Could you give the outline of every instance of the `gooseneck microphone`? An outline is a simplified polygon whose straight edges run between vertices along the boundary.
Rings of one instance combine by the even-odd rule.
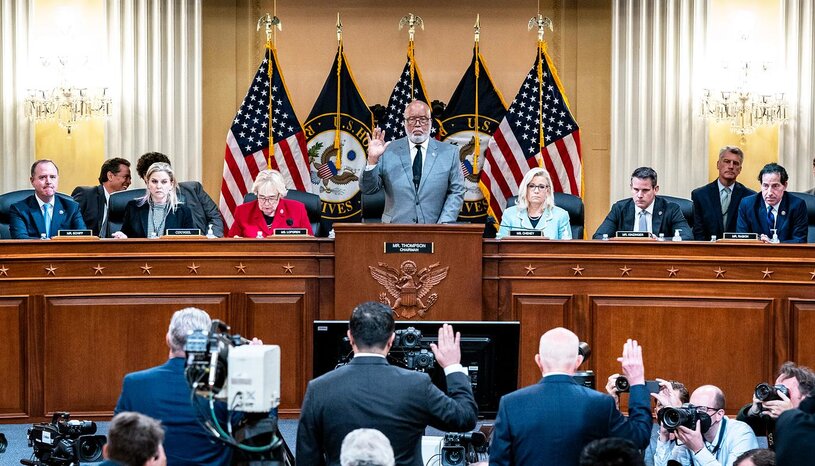
[[[289,227],[293,226],[293,219],[290,218],[286,220],[287,227],[288,225]]]

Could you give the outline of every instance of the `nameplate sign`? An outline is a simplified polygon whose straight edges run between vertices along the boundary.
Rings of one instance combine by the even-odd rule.
[[[650,239],[650,234],[646,231],[641,232],[633,231],[616,231],[616,238],[639,238]]]
[[[307,236],[308,234],[307,229],[303,228],[277,228],[273,230],[275,236]]]
[[[544,238],[543,231],[539,230],[509,230],[509,236],[514,237],[535,237]]]
[[[756,233],[743,233],[725,232],[723,238],[723,239],[728,240],[753,240],[751,241],[759,240],[759,235]]]
[[[411,253],[434,254],[434,243],[416,243],[386,242],[384,245],[384,253],[388,254],[391,253]]]
[[[88,229],[68,229],[64,230],[60,229],[62,230],[58,230],[57,235],[59,237],[89,237],[94,236],[92,230]]]
[[[166,229],[166,236],[173,236],[177,237],[190,236],[202,236],[201,229],[189,229],[171,228]]]

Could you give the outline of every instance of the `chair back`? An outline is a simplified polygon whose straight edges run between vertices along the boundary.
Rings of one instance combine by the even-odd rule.
[[[285,199],[293,200],[304,204],[315,238],[316,237],[326,236],[321,225],[322,202],[319,196],[315,194],[307,192],[289,189]],[[249,192],[244,197],[244,203],[254,201],[257,196],[253,193]]]
[[[790,194],[801,199],[806,203],[808,218],[808,234],[807,243],[815,243],[815,196],[811,194],[802,192],[795,192]]]
[[[130,200],[145,196],[146,192],[145,188],[139,189],[130,189],[116,192],[111,194],[109,199],[108,220],[108,226],[110,234],[121,230],[124,218],[125,207]]]
[[[583,239],[585,219],[584,218],[584,204],[580,197],[564,193],[554,193],[554,201],[556,206],[564,209],[568,213],[570,226],[573,239]],[[517,196],[511,196],[507,201],[507,208],[514,206],[517,202]]]
[[[665,195],[659,195],[658,197],[662,198],[667,201],[678,205],[682,213],[691,229],[692,231],[694,224],[694,209],[692,200],[684,198],[677,197]]]
[[[384,189],[382,189],[373,194],[362,194],[362,223],[381,223],[381,218],[384,211],[385,201],[385,193]]]

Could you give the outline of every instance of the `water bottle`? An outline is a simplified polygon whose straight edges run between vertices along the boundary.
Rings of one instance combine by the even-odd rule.
[[[659,241],[663,242],[665,241],[665,237],[664,233],[659,233],[658,240]]]
[[[777,233],[777,229],[771,229],[771,231],[773,234],[770,242],[773,244],[779,244],[780,242],[780,240]]]
[[[263,233],[262,231],[258,231],[256,235],[256,238],[259,239],[263,239],[264,237]]]
[[[715,235],[711,235],[711,237],[710,241],[712,242],[716,242],[717,240],[717,236]]]
[[[206,235],[206,237],[210,239],[215,238],[216,238],[216,236],[213,231],[213,227],[211,223],[210,225],[209,223]]]
[[[677,241],[682,241],[682,238],[680,234],[682,230],[678,229],[675,231],[674,238],[673,236],[672,241],[679,242]]]
[[[602,240],[604,241],[608,241],[609,239],[609,238],[608,234],[604,233],[602,236]]]

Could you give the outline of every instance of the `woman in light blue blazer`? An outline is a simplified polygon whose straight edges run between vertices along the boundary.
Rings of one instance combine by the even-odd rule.
[[[537,167],[528,171],[521,181],[516,205],[508,208],[504,211],[499,230],[496,237],[501,238],[509,235],[511,230],[542,230],[545,237],[551,239],[572,239],[568,213],[562,208],[555,206],[551,180],[550,176],[545,168]]]

